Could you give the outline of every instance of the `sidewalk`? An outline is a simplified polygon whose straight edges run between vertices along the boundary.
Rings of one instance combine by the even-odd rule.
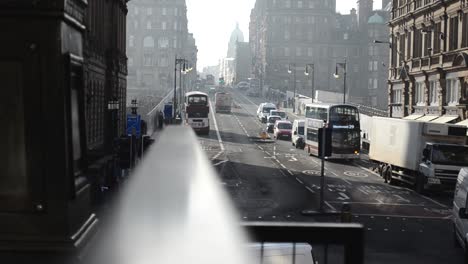
[[[304,119],[306,115],[302,114],[293,113],[293,109],[291,108],[281,108],[281,110],[283,110],[287,112],[288,116],[289,116],[299,119]]]

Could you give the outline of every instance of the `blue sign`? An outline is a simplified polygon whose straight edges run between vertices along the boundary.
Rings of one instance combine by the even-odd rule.
[[[127,135],[131,136],[134,135],[138,137],[142,136],[141,135],[141,117],[140,115],[136,115],[130,114],[128,115],[127,116]]]

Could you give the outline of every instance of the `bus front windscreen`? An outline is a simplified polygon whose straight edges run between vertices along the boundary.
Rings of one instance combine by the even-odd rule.
[[[350,106],[335,106],[337,107],[332,107],[330,110],[329,122],[333,124],[334,125],[342,125],[340,126],[347,125],[356,125],[356,123],[359,123],[359,113],[357,109],[357,108]]]
[[[191,96],[188,98],[188,102],[189,104],[198,105],[206,105],[207,103],[207,97],[205,96]]]

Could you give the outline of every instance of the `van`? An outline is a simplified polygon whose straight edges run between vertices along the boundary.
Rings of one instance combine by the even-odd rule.
[[[305,139],[304,141],[305,133],[305,120],[301,120],[297,119],[295,121],[294,119],[292,130],[292,138],[291,136],[292,145],[296,147],[297,148],[304,149],[305,145]]]
[[[267,117],[269,114],[271,110],[275,110],[277,109],[275,105],[272,103],[261,103],[257,111],[257,116],[259,120],[263,123],[266,123],[267,119]]]
[[[468,217],[468,201],[467,197],[468,187],[468,168],[462,168],[458,174],[457,181],[454,193],[453,205],[452,214],[453,214],[452,221],[453,219],[454,237],[455,243],[463,248],[465,252],[465,258],[468,257]]]

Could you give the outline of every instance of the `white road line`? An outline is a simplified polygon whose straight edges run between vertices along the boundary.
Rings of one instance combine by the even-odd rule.
[[[324,201],[325,204],[329,207],[330,207],[331,210],[336,211],[337,211],[335,207],[331,205],[328,201]]]
[[[282,167],[282,168],[287,169],[287,167],[281,163],[278,164]]]
[[[290,170],[288,170],[288,173],[292,176],[294,176],[294,173]]]
[[[262,149],[264,148],[258,145],[257,146],[260,150],[264,150]]]
[[[426,196],[422,195],[421,196],[421,197],[440,206],[444,208],[448,208],[447,206],[430,198]]]
[[[345,179],[341,178],[341,179],[349,185],[352,185],[352,183]]]
[[[306,186],[306,189],[310,191],[311,193],[315,193],[315,191],[310,188],[311,187]]]
[[[221,151],[223,151],[225,150],[221,136],[219,130],[217,122],[212,106],[211,101],[210,103],[210,110],[212,114],[213,119],[216,132],[217,136]]]
[[[302,181],[298,178],[297,177],[295,178],[297,182],[298,181],[300,184],[304,184],[303,181]]]
[[[215,165],[215,167],[227,162],[228,162],[228,160],[224,160],[222,161],[221,161],[213,165],[214,167]]]
[[[375,205],[392,206],[402,206],[419,207],[423,207],[423,205],[419,204],[412,204],[394,203],[383,203],[377,202],[379,203],[365,202],[348,202],[346,203],[353,204],[371,205]],[[330,203],[341,203],[344,201],[330,201]]]

